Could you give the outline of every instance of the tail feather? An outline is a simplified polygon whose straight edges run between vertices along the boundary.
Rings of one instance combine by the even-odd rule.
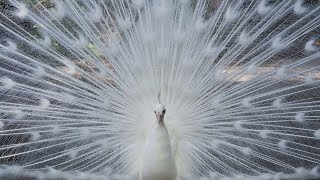
[[[320,130],[319,117],[320,45],[319,41],[320,7],[318,2],[298,0],[278,1],[222,1],[156,0],[64,1],[25,1],[9,0],[9,4],[0,13],[0,64],[0,160],[0,175],[13,175],[13,169],[17,169],[16,174],[39,177],[44,176],[91,179],[109,177],[116,179],[138,177],[142,146],[152,125],[153,107],[157,100],[157,92],[161,92],[161,103],[166,104],[167,114],[166,124],[168,128],[173,152],[181,179],[196,179],[200,177],[212,179],[252,178],[281,179],[319,177],[320,150],[319,145]]]

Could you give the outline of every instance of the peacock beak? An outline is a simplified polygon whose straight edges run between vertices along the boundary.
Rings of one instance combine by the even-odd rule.
[[[161,116],[162,115],[157,113],[156,115],[157,121],[160,121]]]
[[[156,118],[158,123],[162,121],[163,121],[163,115],[160,113],[156,113]]]

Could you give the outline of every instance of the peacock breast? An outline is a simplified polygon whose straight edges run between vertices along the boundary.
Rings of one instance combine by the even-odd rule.
[[[175,162],[171,152],[171,148],[169,136],[166,127],[156,127],[150,134],[145,146],[143,159],[141,175],[143,180],[150,180],[148,179],[157,180],[175,180],[177,175]]]

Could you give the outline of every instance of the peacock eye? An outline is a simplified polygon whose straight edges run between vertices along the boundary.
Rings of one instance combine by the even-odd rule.
[[[164,113],[167,111],[164,109],[163,112]]]
[[[153,112],[156,114],[156,111]]]

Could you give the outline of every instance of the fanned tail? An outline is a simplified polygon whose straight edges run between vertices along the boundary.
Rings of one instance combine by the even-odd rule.
[[[0,30],[3,35],[0,40],[0,162],[3,166],[0,174],[12,174],[12,169],[20,169],[15,173],[40,178],[54,172],[59,176],[82,176],[91,179],[109,177],[114,178],[139,177],[139,160],[146,133],[153,126],[153,108],[161,91],[161,102],[167,107],[166,120],[181,179],[197,179],[201,178],[224,179],[242,178],[247,179],[286,179],[319,177],[320,150],[319,145],[320,134],[319,71],[320,45],[319,41],[320,11],[319,3],[299,0],[275,1],[231,1],[147,0],[73,1],[62,0],[52,1],[24,1],[10,0],[10,7],[0,12]]]

